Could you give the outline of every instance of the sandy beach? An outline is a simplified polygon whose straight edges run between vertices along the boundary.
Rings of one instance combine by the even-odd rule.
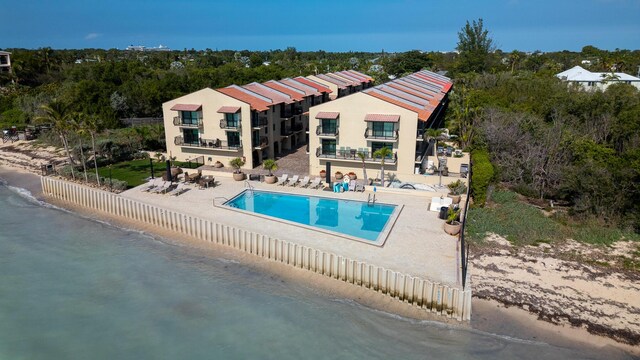
[[[196,247],[212,254],[241,262],[257,270],[270,272],[286,281],[291,281],[329,295],[353,300],[364,306],[409,318],[433,321],[446,321],[456,327],[469,327],[475,330],[515,337],[527,340],[543,341],[555,345],[575,347],[577,343],[600,348],[614,348],[639,355],[638,345],[640,328],[640,313],[638,277],[633,274],[610,273],[606,274],[594,273],[594,268],[576,263],[572,264],[557,258],[557,254],[548,249],[513,249],[502,239],[493,236],[491,247],[472,250],[470,265],[474,295],[472,320],[470,325],[465,325],[439,317],[382,294],[310,272],[243,254],[215,244],[198,242],[189,238],[121,219],[109,218],[101,213],[93,213],[43,198],[40,188],[39,164],[27,165],[21,168],[0,167],[0,177],[13,186],[25,188],[38,198],[86,216],[122,227],[151,233],[172,244]],[[615,254],[636,249],[631,245],[614,249]],[[584,247],[579,251],[589,251]]]

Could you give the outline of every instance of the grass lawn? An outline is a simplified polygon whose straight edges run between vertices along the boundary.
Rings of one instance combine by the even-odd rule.
[[[142,184],[146,182],[145,179],[151,176],[151,169],[149,159],[141,159],[122,162],[111,165],[111,174],[112,178],[128,182],[128,189]],[[166,168],[166,163],[160,163],[154,160],[154,170],[155,176],[159,176],[165,172]],[[108,179],[109,175],[109,170],[107,166],[97,168],[100,176]],[[188,167],[189,163],[174,162],[174,166],[183,167]],[[199,166],[194,163],[192,163],[192,167]]]
[[[586,243],[607,245],[619,240],[625,240],[640,241],[640,235],[612,227],[605,227],[596,223],[568,223],[545,216],[541,210],[519,200],[517,194],[511,191],[499,190],[492,195],[492,203],[483,208],[474,208],[469,210],[466,227],[466,233],[471,241],[481,242],[488,232],[495,233],[504,237],[514,244],[525,245],[531,245],[543,242],[548,243],[569,238]]]
[[[143,159],[139,160],[135,160],[118,163],[111,165],[111,174],[112,178],[124,181],[127,181],[129,188],[143,184],[146,178],[151,176],[150,164],[148,159]],[[160,163],[154,162],[154,170],[157,175],[161,174],[164,169],[164,165]],[[109,170],[107,166],[105,166],[98,169],[100,176],[107,178],[109,177]]]

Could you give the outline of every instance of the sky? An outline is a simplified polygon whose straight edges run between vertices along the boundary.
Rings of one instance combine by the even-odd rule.
[[[467,20],[482,18],[498,48],[507,51],[553,51],[566,50],[579,51],[583,46],[592,45],[602,49],[640,49],[640,0],[442,0],[438,1],[422,0],[319,0],[204,0],[192,1],[170,0],[0,0],[2,15],[0,22],[0,48],[28,48],[51,47],[55,49],[89,48],[122,49],[130,45],[157,46],[161,44],[174,49],[198,49],[267,50],[294,47],[301,51],[323,50],[328,51],[406,51],[415,49],[429,51],[448,51],[456,48],[457,34]]]

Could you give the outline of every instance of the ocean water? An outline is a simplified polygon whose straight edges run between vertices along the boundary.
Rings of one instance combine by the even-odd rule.
[[[578,359],[621,358],[625,356],[552,346],[544,343],[527,341],[431,322],[410,320],[361,306],[354,302],[325,296],[312,288],[288,282],[274,275],[261,273],[234,261],[202,255],[198,251],[135,232],[121,229],[38,203],[0,184],[0,359],[379,359]]]

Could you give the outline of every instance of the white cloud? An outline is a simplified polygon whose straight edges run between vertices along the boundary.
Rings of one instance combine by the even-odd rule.
[[[95,33],[89,33],[83,38],[86,40],[91,40],[95,39],[103,34]]]

